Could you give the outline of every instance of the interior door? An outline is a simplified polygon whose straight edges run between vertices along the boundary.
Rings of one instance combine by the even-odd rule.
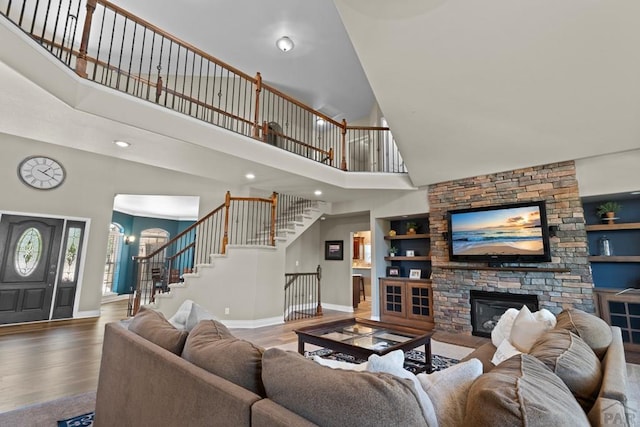
[[[42,218],[2,214],[0,221],[0,324],[45,320],[49,319],[53,293],[58,267],[58,261],[64,221],[60,219]]]

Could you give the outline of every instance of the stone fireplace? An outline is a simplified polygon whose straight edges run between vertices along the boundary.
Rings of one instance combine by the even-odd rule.
[[[523,305],[527,305],[530,311],[534,312],[538,311],[538,300],[537,295],[521,294],[515,294],[500,292],[490,292],[471,290],[470,295],[472,335],[484,337],[490,337],[492,331],[495,327],[502,314],[510,308],[520,309]]]
[[[588,260],[588,248],[583,209],[579,196],[574,161],[568,161],[434,184],[429,187],[432,280],[435,329],[472,334],[472,310],[470,300],[471,291],[494,292],[536,296],[539,306],[557,314],[565,307],[574,307],[591,313],[595,311],[593,296],[593,283]],[[447,232],[447,212],[451,210],[541,200],[546,201],[547,223],[558,228],[550,242],[551,262],[535,264],[509,264],[498,268],[479,263],[450,262],[448,256],[448,244],[445,237]]]

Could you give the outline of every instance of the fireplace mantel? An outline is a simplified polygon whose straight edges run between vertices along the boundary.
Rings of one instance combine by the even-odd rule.
[[[549,268],[527,267],[501,267],[479,266],[450,266],[452,265],[442,266],[435,265],[432,267],[453,270],[472,270],[495,271],[509,271],[532,272],[546,272],[561,273],[570,272],[571,270],[567,268]]]

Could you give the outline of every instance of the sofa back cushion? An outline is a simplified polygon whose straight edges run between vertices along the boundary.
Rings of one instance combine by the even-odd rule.
[[[264,349],[249,342],[234,337],[222,323],[214,320],[204,320],[191,330],[185,344],[182,357],[195,365],[236,384],[261,396],[265,396],[264,387],[261,380],[262,370],[262,357]]]
[[[175,354],[179,355],[182,353],[188,333],[177,329],[166,319],[162,313],[154,310],[141,307],[130,323],[129,330],[157,345]]]
[[[602,379],[602,373],[600,361],[591,348],[579,337],[568,330],[562,329],[555,329],[546,333],[533,346],[529,354],[541,361],[550,369],[559,376],[568,387],[586,412],[590,410],[597,397]]]
[[[612,335],[610,327],[606,322],[598,317],[575,308],[570,308],[562,311],[557,317],[557,321],[556,328],[569,330],[584,340],[592,349],[601,360],[612,340]]]
[[[495,427],[508,426],[535,426],[574,427],[590,425],[586,415],[570,391],[560,378],[534,357],[526,354],[520,354],[505,361],[489,372],[479,377],[472,385],[468,395],[464,425]]]
[[[415,388],[410,380],[398,378],[386,373],[359,372],[328,368],[311,361],[296,353],[273,348],[265,351],[263,359],[263,380],[268,398],[314,423],[326,426],[354,426],[358,425],[377,426],[402,426],[429,425],[423,414]]]

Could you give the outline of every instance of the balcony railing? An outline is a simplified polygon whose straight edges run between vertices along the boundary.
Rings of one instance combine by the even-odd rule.
[[[51,0],[47,2],[36,0],[0,0],[2,14],[28,34],[81,77],[229,130],[264,142],[315,161],[347,171],[406,173],[406,168],[389,129],[385,127],[350,127],[345,120],[339,122],[307,106],[264,82],[259,72],[252,76],[173,36],[150,23],[105,0]]]

